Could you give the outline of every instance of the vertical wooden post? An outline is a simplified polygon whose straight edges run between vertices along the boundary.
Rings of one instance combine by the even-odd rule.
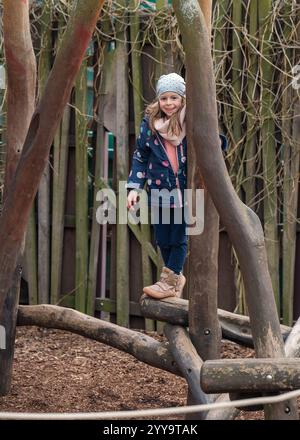
[[[275,127],[272,112],[273,95],[271,89],[271,85],[273,74],[273,68],[270,62],[271,51],[270,44],[273,28],[271,22],[268,18],[272,11],[272,0],[260,0],[258,3],[260,38],[260,51],[262,55],[260,62],[261,76],[261,81],[260,85],[261,89],[261,115],[260,119],[262,122],[260,136],[260,143],[262,152],[264,185],[264,199],[263,204],[264,226],[265,239],[268,258],[268,262],[277,309],[279,310],[280,303],[279,292],[279,245],[278,230],[277,179],[277,163],[276,156]]]
[[[188,284],[189,310],[189,331],[192,342],[196,349],[199,355],[203,360],[212,359],[220,358],[221,331],[217,315],[218,277],[219,222],[219,217],[211,198],[206,189],[203,189],[205,198],[204,203],[204,232],[200,235],[191,235],[189,238],[190,246]],[[203,180],[197,165],[195,148],[199,147],[192,141],[189,112],[189,108],[187,105],[188,123],[188,188],[195,190],[201,188]],[[205,13],[205,19],[208,33],[212,27],[210,21],[212,4],[211,0],[199,0],[200,7]],[[189,405],[196,403],[189,389],[187,403]],[[187,419],[198,419],[202,417],[201,413],[186,416]]]
[[[37,262],[38,267],[38,303],[49,303],[50,265],[50,170],[49,163],[47,163],[43,172],[38,192],[38,258]],[[50,1],[46,0],[41,17],[41,47],[38,70],[39,96],[43,94],[47,79],[51,69],[52,32],[52,7]],[[36,262],[30,260],[30,265],[27,261],[27,269],[30,270],[31,265],[35,265]],[[34,216],[34,207],[33,214]]]
[[[88,265],[88,161],[87,138],[87,119],[86,115],[87,109],[86,101],[87,89],[87,62],[85,58],[82,64],[76,81],[75,92],[75,113],[76,161],[76,174],[75,178],[76,196],[76,246],[75,269],[75,309],[85,313],[86,309],[87,289]]]
[[[64,234],[64,221],[65,205],[67,181],[67,172],[69,145],[70,107],[67,106],[64,112],[60,127],[55,136],[53,144],[53,179],[52,190],[53,194],[52,203],[52,226],[51,249],[51,291],[50,300],[51,304],[58,304],[61,286],[63,246]]]
[[[141,56],[140,52],[141,48],[141,45],[139,41],[140,35],[140,19],[138,11],[130,13],[130,30],[131,52],[132,76],[133,95],[134,109],[134,114],[135,132],[137,137],[140,129],[140,125],[143,114],[143,94],[142,79]],[[131,0],[130,5],[131,9],[137,9],[140,0]]]
[[[117,162],[116,175],[117,185],[119,185],[119,181],[126,181],[128,176],[129,158],[128,141],[128,64],[127,43],[126,28],[125,24],[128,18],[127,13],[122,10],[120,18],[120,22],[117,27],[116,60],[116,82],[117,104],[117,112],[116,116],[117,120],[116,136]],[[127,327],[129,326],[129,303],[130,299],[129,286],[129,232],[126,224],[120,224],[119,219],[120,210],[118,207],[117,212],[116,261],[116,294],[117,324]],[[121,0],[119,3],[123,9],[126,6],[126,0]]]
[[[95,160],[94,202],[94,208],[91,235],[88,288],[88,302],[87,313],[91,314],[94,307],[94,299],[96,295],[98,266],[100,265],[100,278],[99,282],[100,298],[106,298],[107,278],[111,281],[110,299],[115,299],[115,288],[113,284],[115,281],[115,259],[110,252],[110,265],[109,277],[107,277],[108,235],[108,224],[99,225],[96,218],[96,198],[97,192],[103,188],[103,182],[108,185],[108,173],[109,161],[108,140],[109,136],[105,128],[105,117],[111,120],[105,107],[107,103],[105,98],[110,95],[108,91],[115,77],[115,50],[109,50],[110,46],[110,42],[103,42],[99,50],[103,55],[103,61],[101,67],[101,78],[98,91],[99,101],[97,112],[97,130]],[[109,25],[110,21],[108,16],[104,13],[103,26],[105,34],[110,32]],[[102,311],[100,315],[101,319],[109,319],[109,313]],[[109,99],[115,104],[115,94],[111,94],[113,97]],[[115,240],[115,233],[111,239],[111,249],[113,248],[112,241]],[[108,130],[114,130],[110,126]],[[115,228],[111,226],[115,232]]]
[[[134,115],[135,137],[139,136],[140,125],[143,114],[143,98],[142,79],[141,58],[140,53],[141,45],[138,41],[140,37],[140,23],[139,12],[130,13],[130,30],[131,52],[132,76],[133,95],[134,107]],[[144,245],[144,243],[151,240],[150,224],[140,224],[141,232],[141,236],[142,272],[143,286],[151,285],[153,281],[152,276],[151,262],[147,251]],[[155,326],[153,320],[145,319],[145,329],[149,331],[153,331]],[[138,7],[139,1],[135,0],[131,0],[130,5],[131,9],[134,9]]]
[[[247,131],[245,143],[245,171],[243,187],[245,192],[245,199],[246,205],[253,209],[255,206],[255,177],[252,177],[257,173],[255,172],[256,166],[256,139],[258,127],[257,103],[258,97],[257,83],[255,79],[258,73],[258,56],[254,49],[249,45],[248,65],[249,73],[247,80]],[[245,19],[249,16],[249,30],[248,37],[251,41],[252,45],[257,49],[256,36],[258,29],[258,0],[252,0],[248,5],[248,12]]]
[[[97,110],[97,125],[95,149],[94,189],[91,225],[89,259],[88,286],[87,301],[87,308],[86,313],[94,317],[95,307],[95,303],[97,284],[98,265],[101,264],[101,268],[104,268],[105,273],[101,270],[101,284],[102,284],[106,277],[106,238],[106,231],[107,225],[101,225],[97,222],[96,213],[98,201],[96,200],[98,191],[101,189],[99,184],[100,180],[107,181],[107,174],[108,152],[105,143],[105,132],[103,119],[104,117],[104,108],[102,100],[102,96],[105,92],[102,88],[102,81],[97,94],[101,96]],[[99,263],[99,255],[100,235],[102,232],[102,238],[101,259]],[[99,47],[99,51],[102,50],[106,54],[107,43],[103,43],[103,47]],[[101,286],[100,287],[101,296],[105,296],[105,288]],[[102,74],[106,64],[106,58],[104,54]],[[101,312],[101,319],[104,313]]]
[[[232,2],[232,66],[231,70],[232,78],[232,87],[233,91],[232,95],[232,119],[233,147],[235,151],[233,169],[233,175],[236,176],[236,183],[235,188],[239,195],[241,194],[240,184],[241,178],[241,173],[243,169],[241,154],[240,142],[242,135],[242,115],[241,108],[242,80],[241,75],[242,61],[241,42],[242,10],[242,2]]]
[[[283,167],[284,171],[283,182],[283,225],[282,248],[282,300],[283,320],[285,324],[292,325],[293,321],[294,286],[295,272],[296,240],[297,215],[298,207],[299,175],[300,147],[299,141],[300,137],[300,100],[295,97],[296,93],[290,84],[290,80],[286,74],[289,70],[290,65],[295,66],[298,61],[295,49],[287,48],[284,55],[284,75],[283,79],[284,89],[284,93],[282,107],[282,116],[283,124],[282,128],[283,146]],[[288,23],[295,19],[295,14],[292,3],[288,3],[284,5],[285,19],[284,36],[288,42],[293,27]],[[300,31],[298,25],[298,40],[299,42]]]
[[[50,281],[50,303],[55,305],[59,303],[59,296],[61,292],[62,265],[63,251],[64,230],[66,189],[67,185],[68,154],[69,152],[69,131],[71,110],[68,105],[64,111],[60,125],[55,135],[53,143],[53,166],[52,189],[52,217],[51,240],[51,258]],[[63,33],[62,31],[65,25],[64,17],[60,17],[58,23],[58,31],[56,47],[59,47],[61,42]]]
[[[283,239],[283,313],[284,323],[288,325],[292,325],[293,321],[294,280],[295,272],[296,240],[297,213],[298,205],[299,179],[300,147],[299,138],[300,140],[300,105],[299,102],[294,106],[292,128],[291,132],[292,140],[291,144],[285,144],[286,151],[284,165],[284,210]]]
[[[200,235],[191,235],[189,239],[190,240],[189,273],[188,294],[190,303],[189,314],[189,329],[192,341],[196,348],[199,354],[204,360],[209,359],[217,359],[220,355],[220,339],[221,335],[220,328],[217,317],[217,296],[219,229],[219,217],[208,192],[204,188],[204,195],[205,199],[204,206],[204,232]],[[189,150],[188,168],[188,187],[194,190],[201,188],[203,180],[196,163],[195,149],[198,146],[192,144]],[[212,0],[198,0],[200,7],[203,12],[207,28],[208,34],[211,30],[211,20]],[[193,139],[189,130],[188,143]]]

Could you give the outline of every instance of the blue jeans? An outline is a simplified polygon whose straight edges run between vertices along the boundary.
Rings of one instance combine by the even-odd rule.
[[[178,274],[182,271],[187,252],[187,245],[186,224],[184,218],[184,212],[183,208],[172,208],[152,207],[158,221],[158,224],[153,224],[157,244],[161,251],[165,266]],[[167,224],[163,224],[164,215],[170,210],[170,220]],[[182,219],[181,224],[176,224],[175,222],[177,218]],[[181,212],[181,218],[180,215],[180,210]]]

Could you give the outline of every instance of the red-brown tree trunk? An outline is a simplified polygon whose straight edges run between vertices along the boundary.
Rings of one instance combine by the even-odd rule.
[[[104,0],[78,0],[75,4],[70,20],[43,94],[33,115],[27,134],[22,152],[20,143],[14,147],[18,155],[21,151],[21,156],[17,166],[9,166],[3,209],[0,221],[0,316],[5,316],[5,323],[9,323],[15,319],[17,303],[17,289],[8,300],[8,294],[15,279],[14,275],[20,253],[29,215],[49,153],[53,139],[72,89],[75,79],[98,19]],[[5,43],[7,63],[14,67],[14,71],[24,74],[26,54],[20,54],[20,58],[16,58],[16,54],[10,40],[11,31],[6,28]],[[11,14],[13,5],[19,8],[26,7],[28,13],[28,0],[13,1],[7,0],[4,3],[4,14]],[[4,363],[0,364],[0,377],[5,371],[9,374],[3,378],[3,389],[9,389],[10,375]],[[7,334],[7,338],[12,349],[14,344],[14,334]],[[10,112],[8,124],[12,124],[15,118],[14,114]],[[10,15],[12,25],[16,23],[17,18]],[[28,121],[26,126],[19,129],[24,134],[28,127]],[[20,33],[20,29],[14,29],[14,35]],[[9,307],[10,313],[5,313],[5,307]],[[15,13],[16,17],[22,9],[18,10]],[[28,31],[24,34],[28,39]],[[20,37],[26,38],[22,33]],[[26,92],[30,95],[30,91]]]
[[[7,75],[7,105],[6,156],[4,186],[4,201],[8,193],[9,186],[11,185],[20,156],[34,109],[35,103],[36,75],[36,62],[30,32],[29,9],[29,0],[17,1],[4,0],[3,26]],[[10,388],[14,350],[14,344],[21,275],[21,268],[19,263],[15,269],[12,286],[6,291],[4,305],[0,312],[0,323],[5,328],[6,340],[6,350],[0,350],[0,395],[8,394]],[[19,249],[22,251],[24,240]],[[21,259],[21,251],[18,258]]]

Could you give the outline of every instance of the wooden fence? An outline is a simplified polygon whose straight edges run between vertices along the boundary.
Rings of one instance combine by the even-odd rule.
[[[56,136],[28,227],[24,263],[23,300],[31,304],[48,303],[70,306],[89,314],[94,314],[126,326],[156,330],[156,322],[142,318],[138,302],[144,285],[154,281],[162,263],[153,239],[153,232],[149,225],[98,224],[95,213],[99,207],[98,190],[111,187],[118,193],[118,182],[127,179],[134,145],[144,107],[154,98],[154,85],[160,74],[172,71],[184,73],[184,55],[172,7],[165,7],[165,1],[157,2],[157,11],[151,10],[150,2],[120,1],[118,9],[113,2],[108,2],[76,82],[73,93]],[[259,214],[264,226],[270,270],[278,309],[285,323],[291,323],[300,313],[299,276],[296,269],[300,267],[300,242],[298,236],[299,126],[299,95],[294,83],[292,69],[299,60],[299,5],[292,1],[251,0],[243,1],[222,0],[214,2],[213,21],[213,46],[220,129],[228,137],[230,146],[225,159],[231,178],[241,199]],[[33,24],[39,68],[39,87],[44,88],[68,13],[63,2],[57,1],[55,6],[46,1],[44,7],[33,11]],[[221,226],[219,260],[219,304],[221,308],[247,313],[239,268],[226,233]],[[0,142],[5,143],[5,108],[4,104]],[[2,90],[0,99],[6,97]]]

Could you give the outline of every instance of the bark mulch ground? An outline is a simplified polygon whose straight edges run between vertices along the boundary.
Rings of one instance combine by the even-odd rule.
[[[9,395],[0,398],[0,411],[31,412],[87,412],[155,408],[160,408],[186,405],[187,386],[185,380],[172,374],[165,372],[142,363],[131,356],[105,345],[68,332],[34,327],[17,327],[15,351],[14,368],[11,391]],[[222,358],[254,357],[253,350],[228,342],[222,342]],[[263,419],[262,411],[255,412],[241,412],[237,419]],[[151,419],[182,420],[183,416],[169,417],[152,417]],[[162,340],[163,337],[152,333],[151,336]]]

